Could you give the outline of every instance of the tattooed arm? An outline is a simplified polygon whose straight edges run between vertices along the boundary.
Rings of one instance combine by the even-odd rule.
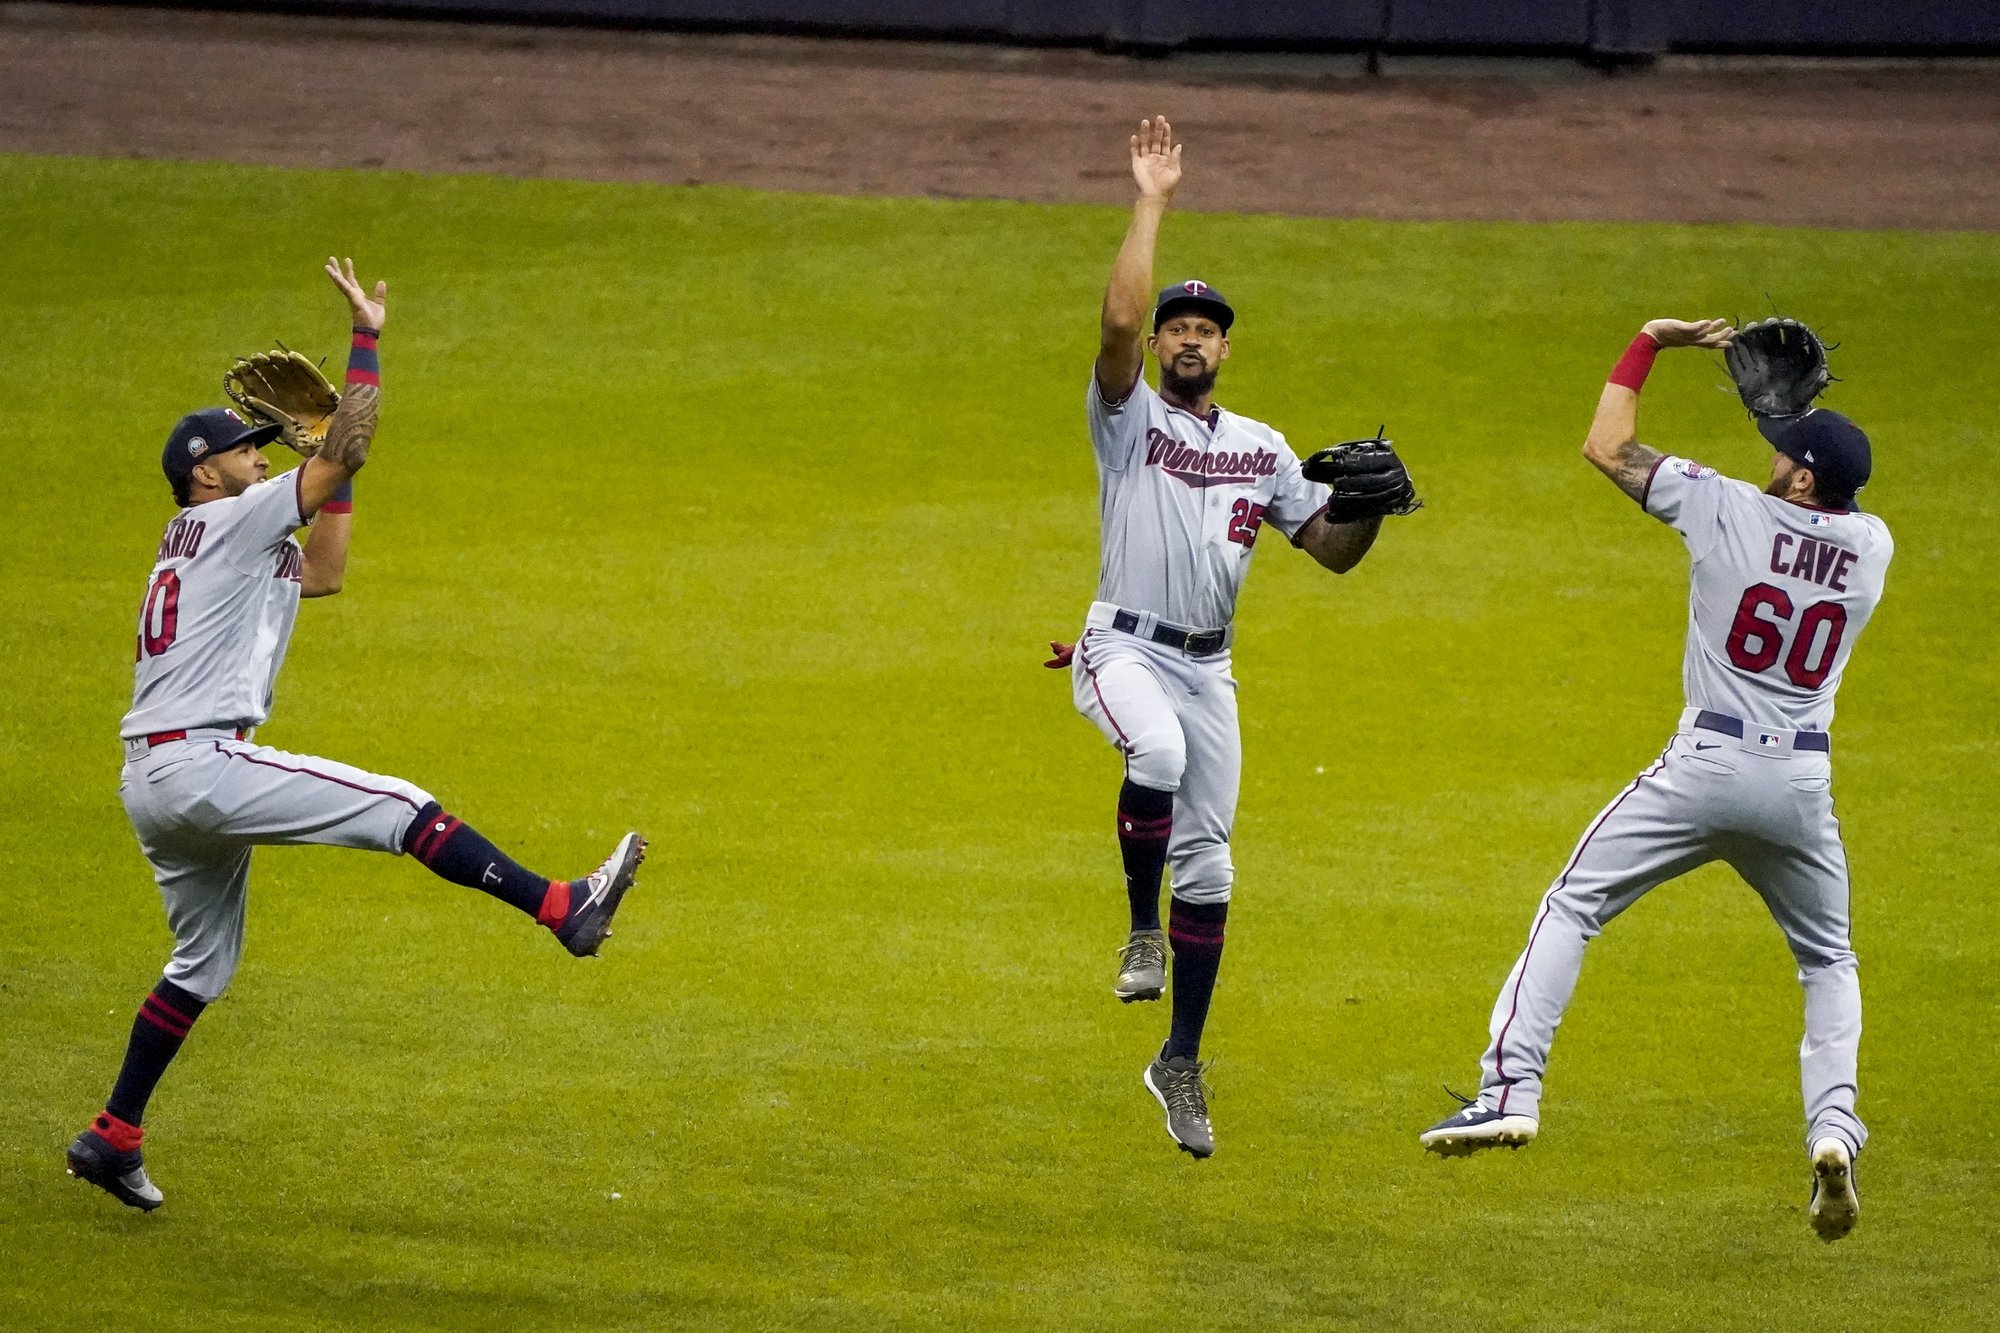
[[[1642,502],[1653,469],[1663,454],[1635,439],[1637,392],[1616,383],[1606,383],[1596,415],[1583,448],[1584,457],[1636,502]]]
[[[350,355],[340,403],[330,422],[324,444],[302,467],[298,482],[301,516],[314,522],[304,549],[301,573],[301,596],[322,597],[341,591],[353,521],[353,478],[367,460],[379,417],[380,375],[377,345],[386,314],[386,283],[377,282],[371,300],[355,278],[351,260],[343,266],[329,258],[326,272],[349,302],[353,325]]]
[[[1639,392],[1657,352],[1668,347],[1726,348],[1734,332],[1724,320],[1687,321],[1658,319],[1648,322],[1627,350],[1604,388],[1582,451],[1585,458],[1635,501],[1643,504],[1648,483],[1662,453],[1636,441],[1636,417]]]

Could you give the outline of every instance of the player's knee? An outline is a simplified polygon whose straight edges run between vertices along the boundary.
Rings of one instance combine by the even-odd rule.
[[[233,979],[238,960],[232,957],[226,960],[203,960],[197,964],[185,966],[180,958],[172,959],[163,974],[164,979],[192,995],[206,1006],[219,1000]]]
[[[1172,859],[1172,895],[1177,899],[1192,903],[1217,903],[1229,901],[1233,884],[1233,864],[1227,842],[1203,842],[1176,851]]]
[[[1187,760],[1185,739],[1176,727],[1159,729],[1139,734],[1133,738],[1126,752],[1128,777],[1134,784],[1164,791],[1179,791],[1184,774]]]

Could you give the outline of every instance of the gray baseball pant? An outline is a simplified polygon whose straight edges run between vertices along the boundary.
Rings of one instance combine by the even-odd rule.
[[[260,845],[326,845],[400,854],[408,825],[433,798],[415,785],[320,758],[292,754],[238,739],[232,730],[197,729],[184,739],[151,746],[144,740],[127,741],[119,793],[142,848],[152,866],[175,942],[164,976],[205,1001],[217,1000],[233,978],[242,954],[250,849]]]
[[[1826,751],[1793,750],[1791,733],[1748,730],[1742,739],[1692,727],[1692,708],[1666,750],[1596,817],[1542,901],[1525,947],[1500,992],[1490,1022],[1491,1043],[1482,1060],[1482,1106],[1537,1119],[1550,1044],[1576,984],[1585,946],[1611,920],[1654,887],[1714,860],[1726,861],[1758,893],[1789,943],[1804,994],[1804,1035],[1799,1056],[1808,1143],[1832,1134],[1858,1154],[1867,1137],[1855,1110],[1861,1007],[1856,960],[1849,943],[1849,874],[1830,789],[1830,761]]]

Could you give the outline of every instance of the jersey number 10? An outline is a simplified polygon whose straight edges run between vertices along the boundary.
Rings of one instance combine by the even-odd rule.
[[[140,630],[141,647],[145,656],[158,656],[167,650],[176,639],[180,582],[177,573],[171,568],[161,571],[149,588],[143,606]]]
[[[1782,653],[1785,674],[1795,686],[1815,690],[1823,684],[1835,662],[1847,622],[1846,609],[1837,601],[1821,601],[1806,607],[1793,630],[1794,605],[1786,591],[1767,583],[1750,586],[1740,601],[1725,646],[1731,662],[1744,671],[1761,674],[1778,662]],[[1789,630],[1792,642],[1787,652],[1784,641]]]

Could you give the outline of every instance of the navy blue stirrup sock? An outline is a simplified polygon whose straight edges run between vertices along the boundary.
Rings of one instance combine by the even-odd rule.
[[[452,883],[480,890],[539,918],[552,883],[519,865],[488,840],[433,802],[420,812],[404,836],[403,849],[436,874]]]
[[[1160,930],[1159,900],[1161,883],[1170,844],[1174,795],[1170,792],[1140,786],[1126,778],[1119,793],[1117,821],[1129,902],[1131,931]]]
[[[131,1126],[140,1126],[148,1102],[164,1072],[179,1051],[192,1026],[206,1007],[206,1003],[163,976],[141,1005],[134,1020],[123,1064],[104,1110],[107,1114]]]
[[[1171,903],[1169,934],[1173,952],[1172,1015],[1170,1033],[1162,1053],[1164,1058],[1198,1059],[1200,1042],[1217,976],[1223,948],[1228,903],[1188,903],[1176,898]]]

